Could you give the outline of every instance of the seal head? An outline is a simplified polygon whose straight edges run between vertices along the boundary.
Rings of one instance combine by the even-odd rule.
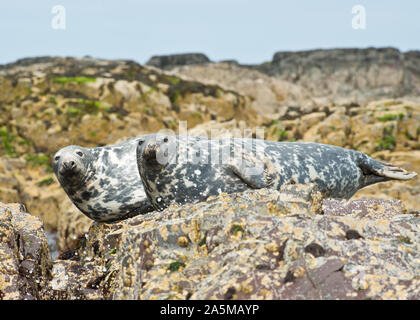
[[[153,210],[153,208],[148,200],[137,168],[136,155],[137,137],[118,144],[108,146],[92,148],[85,148],[78,146],[68,146],[58,151],[53,158],[53,169],[58,180],[70,199],[78,209],[91,219],[102,222],[108,222],[119,221],[139,214],[143,214]]]
[[[93,173],[90,165],[93,159],[89,149],[78,146],[72,145],[59,150],[54,156],[52,165],[55,174],[61,185],[70,188],[80,187],[89,175]]]

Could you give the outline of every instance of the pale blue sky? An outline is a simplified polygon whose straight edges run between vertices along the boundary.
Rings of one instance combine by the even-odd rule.
[[[24,57],[51,55],[81,57],[85,55],[110,59],[132,59],[144,64],[152,55],[191,52],[203,52],[212,60],[235,59],[242,63],[260,63],[271,59],[275,51],[290,51],[320,48],[387,46],[396,47],[403,51],[420,49],[420,0],[290,0],[286,1],[278,0],[151,0],[147,1],[137,0],[52,0],[7,0],[0,2],[0,30],[1,34],[0,63],[8,63]],[[352,30],[351,23],[353,16],[351,10],[357,3],[366,7],[367,28],[363,30]],[[54,5],[63,5],[66,9],[66,31],[51,29],[52,11]]]

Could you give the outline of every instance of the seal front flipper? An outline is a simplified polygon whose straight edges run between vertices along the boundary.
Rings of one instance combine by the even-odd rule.
[[[266,188],[271,185],[272,178],[270,174],[270,166],[271,162],[267,162],[251,157],[246,157],[245,155],[241,158],[235,158],[231,160],[227,167],[237,176],[245,183],[252,188],[257,189]]]

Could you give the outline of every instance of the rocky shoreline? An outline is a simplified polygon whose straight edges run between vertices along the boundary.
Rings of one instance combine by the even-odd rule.
[[[278,141],[313,141],[359,150],[377,159],[395,164],[411,171],[420,172],[420,52],[403,53],[393,48],[361,49],[312,50],[303,52],[276,53],[272,61],[254,66],[242,65],[234,61],[216,62],[201,54],[153,57],[144,67],[132,61],[49,57],[30,58],[0,66],[0,269],[0,299],[362,299],[419,299],[419,229],[420,187],[417,178],[409,182],[387,182],[362,189],[347,203],[324,199],[309,187],[301,186],[275,193],[264,190],[222,196],[198,204],[156,212],[108,225],[94,223],[78,211],[60,187],[51,169],[51,156],[65,145],[103,146],[162,129],[180,130],[180,121],[186,121],[189,134],[198,135],[219,129],[218,138],[227,135],[242,136],[245,129],[264,128],[264,139]]]
[[[343,201],[323,199],[321,194],[311,186],[295,185],[283,188],[280,192],[264,189],[229,195],[225,194],[194,205],[173,206],[163,211],[135,217],[114,224],[92,223],[87,234],[80,239],[77,247],[61,254],[57,260],[50,260],[46,237],[40,219],[32,216],[20,205],[0,205],[0,232],[2,239],[0,250],[0,292],[3,299],[420,299],[418,226],[420,221],[419,212],[408,212],[399,200],[359,200]]]

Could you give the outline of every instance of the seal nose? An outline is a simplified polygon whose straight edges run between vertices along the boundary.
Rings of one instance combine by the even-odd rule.
[[[75,169],[76,165],[74,161],[67,161],[63,163],[63,166],[66,171],[73,171]]]
[[[155,143],[150,143],[144,148],[143,155],[146,161],[152,164],[153,163],[157,163],[157,159],[156,158],[159,151],[159,148],[157,144]]]

